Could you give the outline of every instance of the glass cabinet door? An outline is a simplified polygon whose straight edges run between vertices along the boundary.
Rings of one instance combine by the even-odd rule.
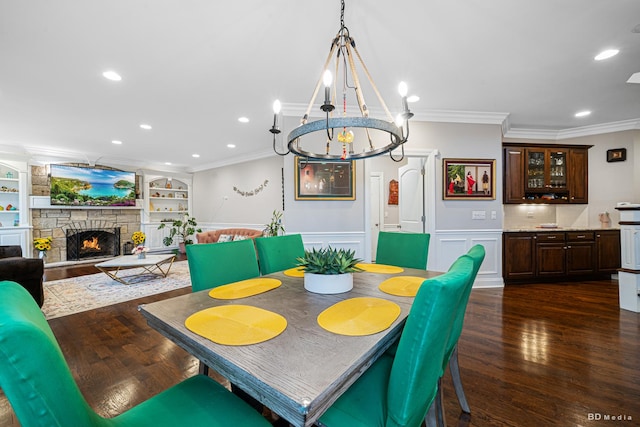
[[[527,150],[527,189],[541,189],[545,188],[545,151],[537,151]]]
[[[561,188],[567,188],[567,151],[537,150],[527,150],[527,188],[533,190],[539,190]]]
[[[549,186],[552,188],[567,188],[567,153],[563,151],[551,151],[549,157]]]

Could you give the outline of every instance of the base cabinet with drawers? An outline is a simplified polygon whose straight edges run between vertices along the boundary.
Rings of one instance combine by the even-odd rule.
[[[567,280],[615,273],[620,266],[620,235],[619,230],[581,230],[563,231],[556,230],[544,232],[503,232],[503,277],[506,282],[521,282],[539,280]]]

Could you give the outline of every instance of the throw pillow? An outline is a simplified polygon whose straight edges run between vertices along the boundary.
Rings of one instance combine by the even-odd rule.
[[[217,241],[219,243],[225,242],[229,242],[233,240],[233,235],[227,234],[220,234]]]
[[[235,241],[244,240],[248,238],[248,236],[244,235],[236,235],[233,237],[233,241]]]

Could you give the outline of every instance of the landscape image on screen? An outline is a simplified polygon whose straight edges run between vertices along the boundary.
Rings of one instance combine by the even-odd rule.
[[[135,206],[135,173],[131,172],[61,165],[51,165],[50,192],[51,205],[84,206]]]

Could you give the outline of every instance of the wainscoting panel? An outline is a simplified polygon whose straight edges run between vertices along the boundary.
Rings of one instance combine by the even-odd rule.
[[[447,271],[453,262],[461,255],[467,252],[473,245],[480,244],[484,246],[486,253],[484,261],[479,271],[474,284],[474,288],[487,287],[501,287],[505,285],[501,275],[502,271],[502,230],[440,230],[431,236],[428,268],[432,270]]]
[[[486,255],[473,287],[503,287],[504,283],[501,275],[502,271],[502,230],[441,230],[431,235],[428,263],[428,270],[447,271],[452,263],[461,255],[465,253],[476,244],[481,244],[485,247]],[[300,232],[293,230],[287,230],[287,234],[301,234],[305,249],[328,247],[341,248],[355,250],[357,257],[370,262],[370,248],[366,247],[366,232]],[[238,227],[260,229],[265,225],[249,224],[217,224],[207,223],[199,225],[205,230],[212,230]]]

